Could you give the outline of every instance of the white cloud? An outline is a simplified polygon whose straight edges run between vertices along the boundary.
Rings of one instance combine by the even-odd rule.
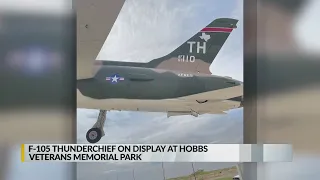
[[[108,60],[146,62],[164,55],[170,52],[188,39],[213,20],[222,17],[234,17],[242,21],[242,6],[231,0],[225,0],[223,4],[218,0],[208,0],[196,1],[190,0],[180,1],[164,0],[160,1],[148,0],[127,0],[98,57],[99,60]],[[209,143],[213,142],[224,143],[242,143],[242,109],[232,111],[227,115],[203,115],[197,118],[190,116],[180,116],[167,118],[165,113],[118,112],[112,111],[107,114],[107,121],[105,127],[106,136],[101,139],[100,143]],[[132,170],[135,166],[137,179],[162,179],[161,166],[157,163],[128,163],[124,164],[116,163],[79,163],[78,168],[78,179],[95,179],[116,178],[116,173],[119,172],[119,179],[127,179],[132,178]],[[242,80],[242,30],[240,26],[229,38],[215,60],[214,70],[213,74],[230,75],[238,79]],[[78,109],[78,143],[86,143],[85,133],[95,122],[98,115],[98,110],[92,110]],[[191,173],[190,163],[166,163],[166,172],[168,177]],[[198,167],[202,166],[208,169],[230,166],[230,164],[216,163],[198,164]],[[156,174],[151,177],[146,174]]]
[[[188,22],[192,21],[195,15],[194,9],[198,6],[197,3],[183,3],[181,1],[172,6],[172,1],[165,0],[161,1],[143,0],[130,0],[125,2],[123,8],[99,54],[97,59],[102,60],[139,61],[146,62],[170,52],[174,48],[186,39],[181,39],[181,33],[188,33],[191,31],[185,29]]]
[[[207,143],[218,140],[235,139],[239,142],[238,136],[232,136],[236,133],[241,133],[242,129],[235,129],[235,126],[241,126],[242,120],[241,113],[242,109],[232,111],[230,115],[203,115],[197,118],[192,116],[180,116],[167,118],[164,113],[158,113],[116,112],[109,112],[107,115],[107,121],[105,127],[106,136],[101,139],[100,143],[200,143],[200,141]],[[92,127],[96,120],[98,115],[98,110],[90,110],[78,109],[78,143],[86,143],[85,135],[87,130]],[[228,134],[229,128],[234,130]],[[220,137],[223,133],[227,133],[224,137]],[[232,114],[236,114],[237,116],[233,118]],[[92,116],[93,111],[96,115]]]
[[[146,0],[127,0],[123,8],[97,58],[99,60],[127,61],[142,62],[147,62],[151,60],[168,54],[216,18],[229,17],[240,19],[239,24],[242,24],[242,0],[235,3],[231,0],[225,0],[223,4],[220,0],[184,1],[180,1],[164,0],[160,1]],[[230,76],[239,80],[243,79],[243,57],[242,53],[243,37],[242,25],[237,30],[232,33],[214,61],[211,67],[211,72],[216,75],[225,76]]]
[[[184,116],[167,118],[164,113],[119,112],[112,111],[108,113],[108,120],[105,129],[107,135],[101,139],[100,143],[192,143],[242,143],[242,109],[231,111],[229,115],[203,115],[197,118],[190,116]],[[154,172],[155,176],[151,177],[157,179],[161,179],[161,166],[157,163],[80,163],[78,166],[78,175],[79,179],[86,179],[90,177],[93,179],[97,179],[109,177],[115,178],[115,174],[119,173],[121,177],[126,179],[130,177],[134,167],[140,179],[150,179],[149,172]],[[78,109],[78,137],[79,143],[86,142],[85,137],[85,133],[94,123],[98,115],[98,110]],[[166,163],[166,171],[167,175],[172,177],[189,173],[191,173],[189,169],[184,168],[191,166],[187,163]],[[198,163],[198,167],[204,167],[204,169],[208,169],[231,166],[230,164],[218,163],[208,163],[206,164]]]
[[[237,29],[233,31],[213,62],[210,68],[211,72],[216,75],[223,76],[228,76],[238,80],[243,81],[243,1],[236,1],[235,6],[235,7],[231,12],[230,16],[227,17],[238,19]]]

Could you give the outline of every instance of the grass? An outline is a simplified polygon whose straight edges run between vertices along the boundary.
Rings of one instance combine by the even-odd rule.
[[[237,176],[237,171],[236,167],[229,167],[231,168],[226,168],[222,169],[209,171],[199,170],[194,173],[190,174],[190,175],[173,178],[167,179],[170,180],[194,180],[194,176],[196,176],[196,179],[199,180],[232,180],[232,179],[236,174]]]

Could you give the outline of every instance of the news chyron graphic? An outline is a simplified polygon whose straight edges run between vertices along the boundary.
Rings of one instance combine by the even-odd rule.
[[[97,145],[85,144],[21,144],[21,162],[37,162],[41,161],[62,162],[292,162],[292,149],[291,145],[285,144],[269,144],[261,145],[239,144],[101,144]]]

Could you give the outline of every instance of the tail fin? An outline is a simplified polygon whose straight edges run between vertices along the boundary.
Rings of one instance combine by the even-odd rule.
[[[147,63],[130,62],[112,61],[96,61],[97,66],[104,65],[122,66],[141,67],[150,68],[162,70],[168,70],[177,72],[182,73],[192,73],[211,74],[209,68],[212,62],[215,58],[229,36],[230,34],[236,26],[238,20],[234,19],[226,18],[220,18],[216,19],[176,49],[167,55],[163,57],[153,60]]]
[[[236,26],[238,20],[234,19],[226,18],[220,18],[215,20],[208,25],[172,52],[169,54],[161,58],[153,60],[147,63],[147,67],[151,68],[169,70],[182,72],[187,73],[194,73],[211,74],[209,68],[211,64],[215,58],[229,36],[232,31]]]

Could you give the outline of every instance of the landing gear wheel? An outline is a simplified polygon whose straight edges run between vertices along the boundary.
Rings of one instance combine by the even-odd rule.
[[[88,130],[86,136],[87,141],[90,143],[95,143],[99,142],[102,136],[102,133],[100,129],[98,128],[92,128]]]

